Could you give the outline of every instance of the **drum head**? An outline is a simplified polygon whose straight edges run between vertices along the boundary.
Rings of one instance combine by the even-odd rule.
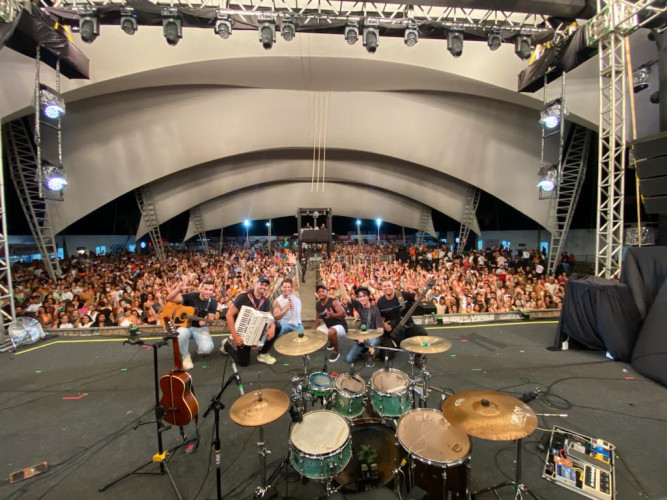
[[[312,386],[322,388],[326,388],[331,386],[333,380],[331,376],[326,373],[322,372],[314,372],[309,377],[309,381]]]
[[[381,370],[376,372],[372,375],[371,382],[372,387],[381,393],[386,394],[402,393],[408,388],[409,384],[408,376],[404,372],[394,369],[387,370]]]
[[[347,421],[341,416],[331,411],[323,410],[306,413],[303,417],[303,421],[294,425],[290,434],[291,442],[296,448],[305,453],[311,455],[326,455],[343,447],[350,436],[350,430]]]
[[[409,412],[400,419],[397,429],[397,434],[399,442],[408,453],[429,461],[444,464],[449,464],[458,462],[467,456],[470,450],[470,440],[465,433],[453,427],[444,417],[440,411],[433,409],[416,409]]]
[[[343,393],[350,395],[356,395],[363,394],[366,389],[366,385],[363,379],[357,375],[346,374],[341,375],[336,379],[335,384],[336,389]]]

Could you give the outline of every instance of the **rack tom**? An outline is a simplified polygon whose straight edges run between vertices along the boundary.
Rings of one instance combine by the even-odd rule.
[[[364,409],[365,396],[366,390],[366,383],[360,376],[352,374],[343,374],[338,377],[334,383],[333,411],[347,418],[353,419],[361,415]]]
[[[410,383],[408,376],[402,371],[391,368],[387,370],[380,370],[374,373],[371,378],[371,399],[372,405],[376,412],[382,417],[400,417],[406,413],[411,407],[410,393],[409,389]]]

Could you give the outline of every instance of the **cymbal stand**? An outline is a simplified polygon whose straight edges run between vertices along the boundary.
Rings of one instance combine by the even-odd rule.
[[[510,486],[514,487],[515,491],[515,499],[522,499],[529,495],[537,500],[537,496],[530,491],[522,482],[521,478],[523,449],[523,438],[517,440],[517,455],[516,464],[515,479],[505,481],[493,486],[488,487],[473,493],[471,498],[475,498],[479,495],[492,491],[497,495],[496,490],[503,487]]]
[[[261,485],[256,488],[254,492],[253,498],[264,498],[271,486],[270,484],[267,484],[266,469],[266,456],[272,452],[265,447],[264,426],[259,426],[259,441],[257,442],[260,466]],[[261,401],[261,389],[260,391],[259,401]]]

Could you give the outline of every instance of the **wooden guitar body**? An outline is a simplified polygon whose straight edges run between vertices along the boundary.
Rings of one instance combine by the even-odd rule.
[[[162,394],[160,404],[163,408],[165,412],[163,420],[171,424],[181,426],[185,426],[198,415],[199,408],[198,403],[192,391],[192,379],[188,373],[184,371],[173,370],[168,374],[161,377],[159,383]]]

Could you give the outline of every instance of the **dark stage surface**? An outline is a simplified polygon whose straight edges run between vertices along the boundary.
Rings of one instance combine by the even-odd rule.
[[[63,498],[176,498],[167,476],[131,476],[99,494],[99,487],[149,459],[157,452],[154,424],[133,428],[139,422],[149,420],[153,414],[152,352],[148,349],[122,344],[122,339],[62,339],[30,346],[17,353],[2,355],[0,412],[2,448],[0,498],[58,499]],[[550,352],[545,347],[552,345],[557,323],[528,322],[498,325],[477,325],[429,329],[429,333],[450,339],[454,347],[446,353],[428,356],[433,386],[455,392],[472,389],[503,390],[517,397],[538,387],[544,392],[529,405],[538,413],[568,413],[568,418],[539,417],[538,427],[550,429],[555,424],[616,445],[616,491],[618,499],[665,498],[667,488],[665,436],[667,432],[667,389],[639,376],[629,365],[605,359],[602,353],[583,351]],[[257,450],[258,430],[236,426],[229,418],[229,409],[239,393],[233,384],[222,397],[226,407],[221,413],[223,498],[249,498],[260,481]],[[204,498],[215,498],[215,464],[209,453],[214,417],[200,419],[201,443],[195,454],[187,455],[180,449],[170,457],[169,465],[184,499]],[[514,475],[515,442],[473,440],[470,489],[479,490]],[[541,478],[545,453],[537,449],[544,432],[537,430],[524,441],[523,483],[542,499],[584,498]],[[255,362],[240,371],[246,391],[256,388],[259,370],[263,386],[291,392],[291,377],[302,370],[301,358],[275,354],[279,362],[271,367]],[[195,368],[191,371],[202,414],[220,387],[226,358],[217,351],[205,358],[194,356]],[[269,474],[288,451],[289,413],[265,427]],[[288,485],[290,497],[312,500],[325,494],[322,485],[314,480],[305,485],[291,472]],[[47,473],[11,485],[6,482],[10,472],[44,461],[50,463]],[[171,348],[159,349],[160,375],[170,367]],[[163,434],[166,447],[181,441],[175,426]],[[313,354],[310,370],[321,370],[326,350]],[[409,372],[406,353],[399,354],[393,367]],[[350,368],[342,359],[329,366],[329,370],[345,374]],[[382,366],[362,369],[365,381]],[[439,407],[440,397],[434,391],[428,406]],[[285,475],[276,484],[278,492],[285,495]],[[511,488],[500,490],[501,498],[514,498]],[[343,355],[351,344],[347,339],[340,344]],[[145,470],[157,471],[157,464],[150,464]],[[478,498],[495,498],[492,493]]]

